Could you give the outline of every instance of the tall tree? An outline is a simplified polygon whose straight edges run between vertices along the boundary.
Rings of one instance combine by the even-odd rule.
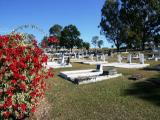
[[[145,46],[145,42],[146,42],[152,38],[156,37],[155,33],[156,34],[160,32],[160,1],[158,0],[122,0],[122,4],[120,13],[121,17],[121,19],[125,25],[128,29],[129,30],[125,32],[128,33],[134,33],[132,34],[133,35],[127,34],[127,38],[131,37],[131,35],[133,40],[134,39],[135,43],[138,43],[142,50],[143,49],[144,51]]]
[[[103,40],[99,40],[97,45],[98,45],[99,48],[101,48],[103,44]]]
[[[60,40],[61,36],[61,32],[63,28],[61,25],[57,24],[53,25],[49,30],[50,36],[56,36],[54,37],[59,38],[57,39],[61,42],[61,38]],[[59,44],[60,48],[61,46],[60,47],[61,43],[58,44],[54,44],[55,48],[56,46],[56,51],[57,49]]]
[[[61,33],[61,43],[60,41],[61,46],[63,46],[68,49],[71,49],[72,52],[73,47],[77,46],[76,45],[77,40],[81,39],[78,37],[80,37],[80,33],[76,26],[74,25],[67,25],[69,26],[65,26]]]
[[[103,7],[101,11],[101,23],[100,21],[101,34],[105,35],[106,38],[109,42],[114,43],[114,44],[117,48],[118,52],[119,51],[121,44],[122,46],[123,41],[121,37],[121,34],[123,27],[122,21],[120,19],[120,5],[119,0],[106,0]]]
[[[59,37],[61,36],[61,32],[63,28],[61,25],[57,24],[53,25],[49,30],[50,36],[54,36]]]
[[[98,43],[99,37],[97,36],[93,36],[91,42],[95,47],[96,49],[98,45]]]
[[[76,45],[75,46],[79,49],[81,49],[83,46],[83,40],[81,39],[77,39],[76,41]]]
[[[86,42],[83,42],[83,48],[86,48],[84,49],[89,50],[90,48],[90,43]]]

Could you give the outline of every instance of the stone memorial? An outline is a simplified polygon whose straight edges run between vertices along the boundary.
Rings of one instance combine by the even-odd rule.
[[[84,61],[84,53],[82,53],[82,58]]]
[[[122,62],[122,58],[120,54],[116,56],[118,57],[118,63],[121,63]]]
[[[140,64],[144,64],[144,54],[140,54],[139,56]]]
[[[70,63],[70,57],[68,57],[66,63],[66,65],[69,65]]]
[[[105,63],[106,59],[105,61],[105,57],[104,53],[102,59]]]
[[[81,54],[77,53],[77,58],[80,59],[80,55]]]
[[[74,59],[78,58],[77,57],[77,54],[75,52],[74,54]]]
[[[100,56],[96,55],[96,61],[99,61],[99,57]]]
[[[63,55],[62,53],[61,65],[64,65],[65,61],[64,53]]]
[[[128,63],[132,63],[132,55],[130,53],[128,56],[128,57],[127,61],[128,59]]]
[[[96,67],[96,71],[103,71],[103,66],[101,64],[97,64]]]
[[[93,55],[90,56],[91,61],[95,61],[93,59]]]
[[[158,57],[155,57],[155,61],[158,61]]]
[[[117,71],[115,67],[111,66],[106,66],[108,67],[103,67],[103,75],[113,75],[117,74]]]

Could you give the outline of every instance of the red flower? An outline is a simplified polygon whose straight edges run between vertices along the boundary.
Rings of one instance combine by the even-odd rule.
[[[3,104],[0,104],[0,109],[4,108],[3,107]]]
[[[3,53],[2,52],[1,50],[0,52],[0,60],[1,58]],[[0,47],[1,47],[1,46],[0,45]]]
[[[47,63],[48,58],[49,57],[45,55],[44,57],[43,55],[41,62],[43,63]]]
[[[5,101],[4,106],[3,104],[4,109],[9,108],[7,107],[12,106],[12,99],[11,98],[7,98]]]
[[[0,96],[2,96],[2,99],[0,99],[0,104],[1,116],[3,119],[10,117],[8,116],[12,116],[18,119],[22,119],[23,118],[25,114],[29,114],[31,112],[35,112],[35,107],[38,103],[39,102],[39,98],[41,98],[45,95],[44,92],[46,88],[46,84],[44,80],[46,76],[48,77],[52,76],[52,73],[47,70],[42,69],[42,65],[47,62],[47,56],[44,55],[42,50],[36,45],[36,41],[31,40],[31,44],[22,45],[23,38],[21,35],[15,34],[11,34],[13,35],[1,36],[0,37],[0,60],[1,64],[0,69],[0,84],[1,84],[5,87],[4,90],[0,90]],[[12,95],[18,95],[16,94],[20,92],[21,92],[24,99],[24,103],[21,103],[18,96],[15,101],[15,99]],[[50,37],[49,41],[54,43],[58,41],[58,39],[54,37]],[[28,106],[34,106],[30,109],[28,109]],[[17,115],[13,113],[18,112]],[[27,98],[29,97],[30,99]]]
[[[48,42],[53,43],[59,43],[59,40],[56,38],[58,37],[52,36],[48,38]]]
[[[12,80],[11,81],[12,84],[16,84],[18,82],[15,80],[16,79]]]
[[[18,108],[18,104],[14,104],[12,105],[14,109],[17,109]]]
[[[31,111],[33,114],[36,110],[34,105],[31,110]]]
[[[26,90],[26,85],[25,84],[21,82],[19,85],[20,89],[24,91]]]
[[[27,106],[26,104],[25,104],[21,104],[19,105],[23,113],[24,111],[25,113]]]
[[[8,94],[10,96],[14,95],[13,94],[11,90],[9,88],[6,92],[6,94]]]
[[[36,94],[36,92],[31,92],[30,95],[32,98],[35,98]]]
[[[6,111],[8,112],[3,112],[3,114],[4,118],[8,118],[10,114],[10,112]]]
[[[45,47],[47,46],[45,42],[46,41],[42,41],[41,45],[42,43],[42,47],[46,48]]]

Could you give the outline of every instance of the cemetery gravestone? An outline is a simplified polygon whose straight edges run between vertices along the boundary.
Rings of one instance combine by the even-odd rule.
[[[144,64],[144,54],[140,54],[139,56],[140,62],[140,64]]]
[[[93,60],[93,55],[90,56],[91,60],[92,62]]]
[[[80,59],[80,55],[81,54],[77,53],[77,58]]]
[[[70,61],[70,57],[68,57],[67,60],[66,64],[69,65]]]
[[[117,74],[117,71],[115,67],[111,66],[106,67],[106,65],[103,69],[103,75],[113,75]]]
[[[100,60],[99,59],[98,57],[100,56],[96,55],[96,61]]]
[[[103,53],[103,60],[105,63],[105,55]]]
[[[103,71],[103,66],[101,64],[97,64],[96,67],[96,71]]]
[[[118,62],[121,63],[122,62],[122,58],[121,55],[116,56],[118,57]]]
[[[75,60],[77,57],[75,52],[74,55]]]
[[[64,54],[62,54],[61,65],[63,65],[65,63]]]
[[[128,63],[132,63],[132,55],[130,53],[128,56]]]

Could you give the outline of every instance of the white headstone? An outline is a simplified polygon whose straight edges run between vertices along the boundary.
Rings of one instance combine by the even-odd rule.
[[[141,53],[139,51],[138,54],[138,58],[140,58]]]
[[[140,56],[140,54],[137,54],[135,58],[139,58]]]
[[[144,64],[144,54],[140,54],[139,56],[140,64]]]
[[[99,61],[99,57],[100,56],[96,55],[96,61]]]
[[[158,59],[159,58],[155,57],[155,61],[158,61]]]
[[[132,63],[132,55],[130,53],[128,56],[128,63]]]
[[[82,53],[82,59],[84,59],[84,53]]]
[[[90,56],[91,60],[92,62],[93,60],[93,55]]]
[[[88,54],[88,51],[86,49],[85,56],[89,55]]]
[[[105,55],[103,53],[103,60],[105,63]]]
[[[105,54],[105,58],[107,59],[108,58],[108,54]]]
[[[78,52],[77,56],[78,60],[80,58],[80,54]]]
[[[61,64],[64,64],[65,63],[64,54],[62,54]]]
[[[77,57],[75,52],[74,55],[74,59],[78,58]]]
[[[118,56],[117,54],[118,60],[118,62],[121,63],[122,62],[122,58],[120,54]]]
[[[96,71],[103,71],[103,67],[102,64],[97,64],[96,67]]]

